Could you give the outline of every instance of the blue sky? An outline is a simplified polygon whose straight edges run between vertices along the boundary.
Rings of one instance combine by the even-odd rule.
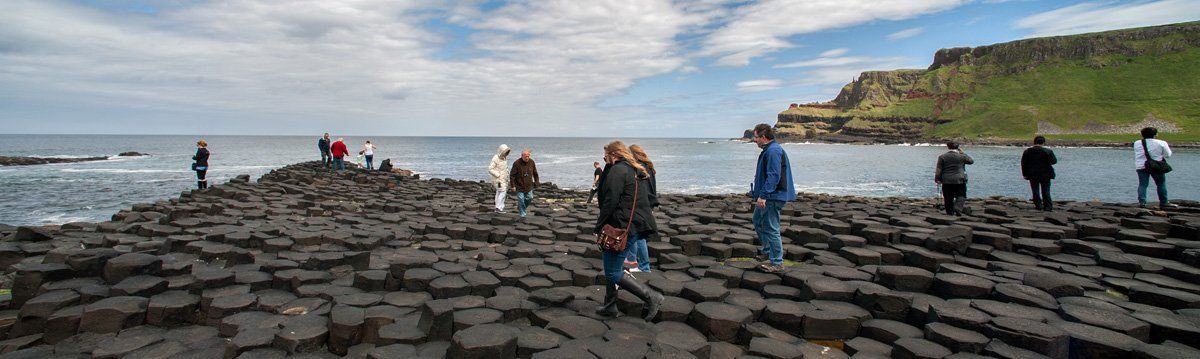
[[[860,71],[926,67],[939,48],[984,45],[1026,38],[1200,20],[1200,0],[1114,1],[925,0],[921,1],[567,0],[523,1],[385,1],[381,0],[229,1],[10,0],[0,3],[0,133],[241,134],[310,134],[324,132],[349,135],[676,137],[736,137],[756,123],[772,121],[791,102],[828,101]]]

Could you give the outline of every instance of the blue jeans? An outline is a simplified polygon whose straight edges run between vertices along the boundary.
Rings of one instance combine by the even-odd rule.
[[[639,235],[635,233],[630,233],[627,239],[628,243],[624,251],[618,252],[602,251],[603,274],[608,282],[614,284],[618,283],[624,274],[623,264],[624,260],[634,248],[633,244],[641,239]]]
[[[366,166],[368,170],[372,170],[373,168],[372,159],[373,161],[373,155],[365,155],[365,158]]]
[[[346,169],[344,161],[342,157],[334,157],[332,161],[332,168],[336,170],[344,170]]]
[[[1136,171],[1139,179],[1138,192],[1138,200],[1139,204],[1144,205],[1147,203],[1146,194],[1150,179],[1152,178],[1155,183],[1157,191],[1157,194],[1160,205],[1164,205],[1168,204],[1168,192],[1165,174],[1151,174],[1148,170],[1140,169]]]
[[[520,217],[525,217],[527,214],[527,206],[532,202],[533,198],[533,191],[531,190],[527,192],[517,192],[517,203]]]
[[[753,216],[753,221],[756,232],[762,245],[763,252],[767,254],[770,262],[777,265],[783,263],[783,251],[780,232],[780,215],[785,202],[773,200],[767,200],[764,208],[754,207]]]
[[[639,270],[643,272],[647,272],[651,271],[647,243],[645,238],[639,238],[638,240],[630,242],[628,246],[633,248],[628,251],[626,258],[627,261],[637,261]]]

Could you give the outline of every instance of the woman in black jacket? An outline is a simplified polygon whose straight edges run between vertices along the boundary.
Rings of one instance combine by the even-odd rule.
[[[604,302],[597,310],[597,314],[605,316],[616,316],[619,312],[616,307],[617,286],[628,290],[645,302],[647,312],[644,318],[649,321],[654,318],[663,299],[663,295],[649,288],[646,284],[639,281],[632,274],[623,272],[623,261],[634,246],[628,245],[657,231],[651,212],[650,189],[642,187],[643,183],[648,183],[649,175],[643,166],[635,160],[625,145],[619,141],[613,141],[604,147],[606,167],[597,190],[600,209],[594,231],[598,235],[605,224],[624,229],[628,227],[628,233],[626,249],[620,252],[602,251],[603,270],[606,280],[606,288]]]
[[[206,174],[208,167],[209,152],[207,149],[207,143],[203,140],[197,141],[197,153],[191,158],[195,161],[192,167],[194,171],[196,171],[198,181],[197,182],[199,189],[203,189],[208,188],[208,182],[207,184]]]
[[[650,208],[652,210],[659,205],[657,197],[656,182],[656,171],[653,163],[640,145],[635,144],[629,146],[629,150],[635,160],[639,164],[646,170],[649,178],[639,178],[639,183],[642,188],[646,188],[649,196]],[[657,238],[657,232],[655,231],[629,244],[635,248],[630,250],[625,263],[635,262],[637,267],[630,269],[630,272],[647,272],[651,271],[647,244],[647,240]],[[651,210],[651,215],[647,219],[652,227],[656,228],[656,223]]]
[[[1024,152],[1021,161],[1023,177],[1029,181],[1032,193],[1032,199],[1037,210],[1052,211],[1053,204],[1050,193],[1051,180],[1055,178],[1055,172],[1052,166],[1058,162],[1052,150],[1044,147],[1046,140],[1042,135],[1034,138],[1034,145]]]

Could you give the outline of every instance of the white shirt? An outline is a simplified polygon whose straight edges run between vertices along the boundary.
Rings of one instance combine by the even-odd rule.
[[[1152,159],[1159,160],[1164,160],[1172,155],[1172,153],[1166,141],[1155,139],[1146,139],[1150,154]],[[1138,140],[1133,143],[1134,151],[1135,168],[1139,170],[1145,169],[1146,153],[1143,149],[1142,141]]]
[[[368,156],[372,156],[375,146],[372,144],[364,144],[363,150],[363,154]]]

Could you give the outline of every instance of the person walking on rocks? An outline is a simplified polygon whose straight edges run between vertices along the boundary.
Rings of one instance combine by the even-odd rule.
[[[593,184],[587,200],[585,203],[589,204],[596,193],[597,189],[603,170],[601,169],[600,162],[593,162],[594,169],[593,178]]]
[[[208,183],[206,178],[206,174],[208,167],[208,161],[210,154],[207,148],[207,143],[203,140],[199,140],[197,143],[197,151],[193,158],[194,162],[192,166],[193,170],[196,172],[198,189],[203,189],[208,188]]]
[[[646,191],[649,197],[650,207],[651,210],[659,205],[657,197],[656,184],[656,171],[653,163],[640,145],[629,145],[630,152],[635,160],[646,169],[649,178],[639,178],[640,184]],[[631,272],[647,272],[651,271],[647,243],[647,238],[657,238],[657,231],[649,235],[641,237],[636,241],[629,244],[635,248],[630,250],[626,260],[626,264],[632,262],[637,267],[630,269]],[[652,210],[651,214],[647,219],[653,227],[657,228],[654,216]]]
[[[1051,180],[1055,178],[1055,172],[1053,166],[1057,161],[1053,151],[1044,147],[1046,140],[1044,136],[1035,136],[1033,145],[1022,154],[1021,165],[1023,177],[1029,181],[1032,193],[1032,199],[1037,210],[1046,211],[1052,211],[1053,205],[1050,192]]]
[[[330,137],[329,133],[324,133],[323,137],[319,138],[317,146],[321,154],[322,161],[322,165],[327,168],[331,166],[332,157],[330,153],[330,145],[331,147]]]
[[[373,159],[374,151],[376,148],[374,144],[369,140],[367,140],[364,145],[362,150],[359,153],[365,157],[366,166],[367,170],[373,170]]]
[[[508,190],[509,182],[507,158],[510,152],[510,148],[505,144],[500,144],[489,165],[489,174],[492,178],[492,181],[495,186],[495,210],[500,213],[504,213],[506,194]]]
[[[345,170],[344,156],[348,155],[348,150],[342,138],[338,138],[331,146],[332,162],[332,168],[336,170]]]
[[[948,151],[938,157],[935,173],[935,183],[940,184],[944,200],[945,210],[948,215],[961,216],[965,205],[967,185],[967,179],[966,166],[974,163],[972,158],[961,150],[959,144],[955,142],[947,142]]]
[[[510,174],[510,180],[511,188],[516,191],[519,214],[522,217],[526,217],[528,207],[531,203],[533,199],[533,190],[540,182],[535,162],[531,158],[531,152],[528,148],[522,151],[520,159],[516,160],[513,165]]]
[[[623,262],[633,247],[632,243],[640,239],[657,232],[651,213],[650,191],[640,189],[640,186],[649,180],[649,174],[643,166],[637,162],[622,141],[613,141],[604,147],[606,166],[597,191],[600,210],[595,227],[594,232],[598,237],[605,225],[627,230],[627,243],[624,250],[620,251],[601,250],[604,276],[606,280],[604,302],[596,311],[598,315],[612,317],[619,314],[617,307],[618,286],[631,292],[645,303],[646,313],[644,319],[651,320],[655,317],[664,298],[662,294],[655,291],[623,269]]]
[[[781,238],[780,218],[782,209],[785,203],[796,199],[790,164],[786,153],[780,144],[775,142],[775,131],[769,124],[758,124],[753,130],[754,141],[762,149],[759,156],[751,196],[754,204],[753,217],[754,227],[769,261],[758,266],[761,270],[771,273],[783,271],[783,250]]]
[[[1146,207],[1147,200],[1146,195],[1150,179],[1153,179],[1156,187],[1160,208],[1171,208],[1175,206],[1169,203],[1166,179],[1166,175],[1171,169],[1166,164],[1165,160],[1173,155],[1166,141],[1155,139],[1158,131],[1155,127],[1148,127],[1141,130],[1142,139],[1133,143],[1136,171],[1139,181],[1137,196],[1139,207]]]

